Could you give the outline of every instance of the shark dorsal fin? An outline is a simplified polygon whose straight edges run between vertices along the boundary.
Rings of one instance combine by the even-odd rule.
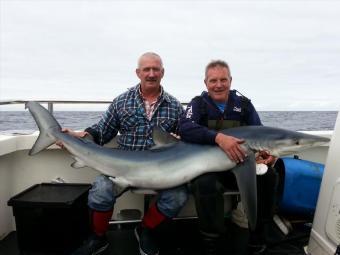
[[[152,148],[151,146],[151,150],[159,149],[169,147],[175,145],[179,140],[170,134],[164,131],[160,128],[158,127],[154,127],[153,130],[153,135],[152,133],[153,140],[155,144]]]

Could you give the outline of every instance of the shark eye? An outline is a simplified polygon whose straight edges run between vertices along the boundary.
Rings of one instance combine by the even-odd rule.
[[[295,140],[295,145],[299,145],[300,144],[298,139],[296,142]]]

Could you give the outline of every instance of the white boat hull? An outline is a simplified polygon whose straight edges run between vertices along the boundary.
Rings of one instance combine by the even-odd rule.
[[[35,184],[45,182],[50,182],[59,178],[69,183],[92,183],[95,178],[99,173],[95,170],[88,168],[75,169],[70,166],[73,160],[68,153],[55,146],[51,146],[49,150],[44,151],[34,157],[28,156],[28,151],[32,146],[37,137],[38,133],[32,135],[0,136],[0,241],[9,233],[15,229],[15,223],[11,207],[7,206],[7,201],[16,194]],[[113,220],[120,220],[119,212],[123,209],[137,209],[143,213],[144,209],[144,195],[130,192],[126,192],[123,196],[119,198],[115,206]],[[303,159],[321,163],[325,163],[327,158],[328,146],[323,146],[305,151],[298,155]],[[191,198],[180,214],[181,217],[188,217],[195,216],[195,211],[193,201]],[[324,131],[320,132],[307,132],[310,133],[330,137],[332,136],[332,131]],[[225,207],[229,207],[228,202]]]

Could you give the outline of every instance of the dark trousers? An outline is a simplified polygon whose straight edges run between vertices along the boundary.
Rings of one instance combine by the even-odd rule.
[[[250,232],[250,242],[257,244],[265,244],[265,234],[264,230],[265,224],[272,220],[275,210],[277,202],[277,195],[278,188],[279,176],[275,168],[269,168],[266,174],[257,176],[257,190],[258,198],[257,203],[258,207],[257,212],[257,222],[255,230],[252,232]]]
[[[199,227],[200,231],[208,233],[215,234],[219,235],[225,233],[224,214],[224,200],[223,193],[227,190],[233,189],[237,191],[237,185],[235,177],[231,171],[225,171],[227,172],[213,173],[208,173],[201,176],[192,181],[191,186],[191,190],[195,200],[196,209],[199,221]]]
[[[225,171],[227,172],[212,173],[208,173],[201,176],[192,181],[191,186],[191,190],[195,200],[196,208],[199,220],[199,228],[202,233],[211,236],[221,236],[226,232],[224,212],[224,200],[223,193],[227,190],[237,189],[237,185],[235,177],[231,171]],[[256,229],[250,233],[250,241],[255,242],[264,242],[264,224],[272,218],[275,203],[277,180],[277,175],[274,169],[269,168],[267,173],[257,177],[257,185],[258,203],[257,216],[258,214]],[[260,240],[252,240],[257,238]]]

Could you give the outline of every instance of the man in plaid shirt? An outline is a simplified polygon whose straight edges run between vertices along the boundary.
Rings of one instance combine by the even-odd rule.
[[[131,88],[126,92],[115,98],[99,122],[91,127],[84,130],[93,136],[95,143],[102,145],[108,142],[120,132],[119,138],[117,142],[120,149],[129,150],[144,150],[148,149],[154,145],[152,138],[153,127],[157,126],[167,132],[177,133],[177,124],[179,116],[183,113],[183,109],[179,101],[164,91],[162,87],[159,88],[157,97],[153,98],[149,101],[142,88],[142,83],[136,86]]]
[[[118,145],[120,149],[129,150],[146,150],[153,146],[152,133],[153,128],[157,126],[167,132],[171,132],[176,133],[179,118],[184,111],[179,101],[164,91],[160,83],[164,75],[164,70],[160,56],[151,52],[143,54],[139,59],[136,73],[141,82],[136,86],[131,88],[126,92],[115,98],[99,122],[82,132],[77,132],[67,129],[63,131],[77,137],[91,136],[97,144],[103,145],[107,143],[119,133]],[[100,175],[96,179],[89,193],[88,205],[91,211],[93,233],[82,247],[76,250],[75,254],[100,254],[109,246],[106,237],[105,237],[113,211],[114,204],[116,200],[116,194],[114,194],[113,182],[106,176]],[[157,200],[144,215],[142,222],[135,230],[135,234],[139,244],[140,254],[145,255],[155,255],[159,253],[159,249],[154,237],[154,229],[163,222],[176,216],[187,200],[187,190],[185,186],[181,186],[176,188],[160,191]]]

